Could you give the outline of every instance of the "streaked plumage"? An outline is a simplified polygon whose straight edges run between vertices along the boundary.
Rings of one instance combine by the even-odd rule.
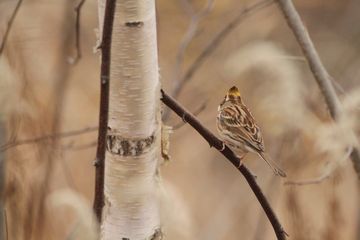
[[[247,152],[253,152],[258,154],[268,164],[275,174],[286,178],[286,174],[272,161],[264,157],[265,150],[264,143],[261,132],[249,110],[242,101],[239,90],[235,87],[230,88],[224,99],[218,107],[217,128],[220,135],[225,144],[229,147],[242,158]]]

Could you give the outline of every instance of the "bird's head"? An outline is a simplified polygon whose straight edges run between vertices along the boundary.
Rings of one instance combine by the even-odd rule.
[[[241,96],[239,91],[237,87],[236,86],[232,86],[228,91],[223,100],[220,104],[218,108],[218,111],[220,111],[222,107],[228,103],[234,103],[241,102]]]
[[[237,100],[235,99],[240,99],[241,95],[240,97],[240,93],[237,87],[236,86],[234,86],[232,87],[228,90],[226,97],[230,100],[233,99]]]

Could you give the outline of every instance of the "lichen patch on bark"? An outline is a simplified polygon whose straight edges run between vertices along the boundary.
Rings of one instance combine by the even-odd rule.
[[[107,135],[106,141],[106,145],[107,149],[110,153],[115,154],[122,156],[138,156],[142,154],[146,153],[150,150],[152,145],[155,141],[155,136],[153,133],[151,136],[144,138],[123,138],[122,136],[116,135]]]
[[[134,22],[127,22],[126,21],[125,26],[130,27],[142,27],[144,24],[144,22],[140,21],[136,21]]]

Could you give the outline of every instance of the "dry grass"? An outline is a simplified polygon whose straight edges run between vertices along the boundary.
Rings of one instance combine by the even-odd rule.
[[[322,97],[302,57],[298,47],[275,5],[261,11],[243,22],[207,60],[178,98],[189,109],[194,110],[206,100],[206,109],[198,115],[206,126],[215,131],[215,119],[217,106],[229,86],[238,85],[243,97],[262,129],[269,154],[284,166],[290,180],[297,181],[317,177],[325,173],[331,173],[329,179],[317,184],[305,186],[286,186],[279,178],[274,178],[267,166],[254,155],[247,156],[246,164],[255,172],[261,185],[291,238],[309,240],[356,239],[359,216],[357,179],[350,161],[344,157],[347,145],[357,145],[360,132],[359,48],[358,44],[359,32],[353,27],[360,17],[354,9],[360,9],[360,4],[355,0],[340,1],[325,1],[296,2],[313,39],[327,67],[344,91],[339,91],[345,111],[339,123],[334,124],[329,117]],[[96,2],[87,0],[82,11],[82,59],[74,66],[65,64],[67,57],[73,55],[73,2],[64,0],[53,2],[34,0],[24,3],[14,24],[4,55],[0,59],[0,93],[1,119],[7,129],[6,139],[26,139],[57,131],[71,130],[96,125],[98,116],[99,57],[91,52],[96,42],[94,31],[97,25]],[[230,165],[186,124],[171,135],[170,154],[172,160],[161,168],[162,179],[159,196],[162,200],[165,236],[172,239],[274,239],[273,231],[255,198],[242,178]],[[96,140],[96,133],[90,133],[69,139],[51,140],[10,149],[6,153],[6,177],[7,185],[5,193],[9,239],[92,239],[96,236],[91,224],[92,215],[90,207],[93,195],[94,173],[92,162],[95,156],[95,148],[87,148],[79,151],[65,150],[60,146],[82,145]],[[157,1],[158,8],[160,65],[164,89],[172,87],[177,50],[190,20],[178,1]],[[199,32],[188,46],[183,66],[187,67],[216,32],[235,16],[241,4],[233,0],[215,1],[212,11],[199,23]],[[13,3],[2,1],[0,5],[0,37]],[[65,81],[63,100],[59,97],[58,86],[60,81]],[[167,125],[175,125],[180,121],[172,115]],[[199,10],[205,1],[192,1]],[[52,161],[51,174],[48,169],[48,161]],[[357,136],[347,134],[351,128]]]

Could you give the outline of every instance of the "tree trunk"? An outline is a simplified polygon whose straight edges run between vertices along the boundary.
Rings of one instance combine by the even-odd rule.
[[[160,157],[161,128],[160,103],[160,86],[158,70],[155,4],[155,0],[118,0],[116,4],[111,49],[111,56],[109,114],[108,131],[106,141],[105,176],[104,192],[105,196],[105,205],[102,218],[101,239],[123,239],[138,240],[156,239],[160,232],[159,209],[157,195],[157,170]],[[105,0],[99,0],[99,17],[104,16]],[[100,27],[104,21],[100,19]]]

